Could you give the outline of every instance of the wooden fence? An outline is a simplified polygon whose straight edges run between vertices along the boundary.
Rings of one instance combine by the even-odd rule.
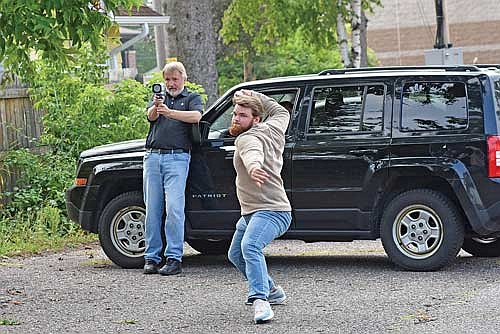
[[[38,111],[34,110],[33,105],[27,93],[27,88],[18,86],[8,87],[0,91],[0,151],[5,151],[11,149],[27,147],[33,147],[33,140],[40,137],[42,129],[42,124],[41,115]]]
[[[0,89],[0,191],[12,189],[17,173],[22,173],[22,171],[15,172],[7,170],[2,162],[5,155],[8,150],[22,148],[33,148],[35,145],[35,140],[40,137],[42,130],[42,114],[33,108],[33,104],[28,95],[28,89],[17,82]],[[5,202],[1,197],[0,202]]]

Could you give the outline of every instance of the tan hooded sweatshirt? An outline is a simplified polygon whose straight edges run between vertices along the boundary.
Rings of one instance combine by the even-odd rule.
[[[285,192],[281,172],[283,165],[283,154],[285,142],[285,134],[290,118],[289,112],[274,100],[261,93],[253,92],[251,94],[258,97],[263,101],[264,111],[269,115],[265,121],[255,124],[247,131],[238,136],[235,142],[236,149],[233,159],[233,163],[237,173],[236,181],[237,195],[240,203],[242,216],[261,210],[278,211],[291,211],[291,207]],[[250,177],[249,172],[255,167],[259,167],[265,170],[270,176],[260,188]]]

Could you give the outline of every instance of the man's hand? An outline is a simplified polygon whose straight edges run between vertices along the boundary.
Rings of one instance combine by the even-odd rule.
[[[159,105],[163,104],[165,99],[161,97],[158,95],[154,95],[153,99],[153,103],[155,106],[159,106]]]
[[[156,107],[156,111],[157,113],[166,117],[171,117],[173,113],[173,110],[169,108],[164,104],[161,104]]]
[[[241,89],[243,90],[236,91],[234,95],[236,97],[244,95],[252,96],[252,92],[251,90]]]
[[[250,175],[251,179],[256,183],[258,187],[261,187],[265,181],[269,178],[269,174],[261,168],[260,167],[256,167],[251,170]]]

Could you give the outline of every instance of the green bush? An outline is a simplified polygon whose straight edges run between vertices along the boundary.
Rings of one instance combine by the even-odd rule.
[[[58,248],[68,244],[68,242],[82,242],[96,239],[78,229],[76,225],[68,219],[65,208],[64,193],[65,189],[71,185],[74,175],[74,166],[75,159],[71,156],[62,152],[55,153],[51,152],[40,154],[33,153],[26,149],[9,151],[2,161],[2,169],[18,173],[15,187],[12,192],[5,192],[1,195],[10,199],[8,203],[0,212],[0,237],[2,241],[0,245],[0,256],[7,254],[23,252],[36,252],[49,248]]]
[[[146,119],[145,109],[149,95],[148,88],[135,80],[124,80],[111,89],[91,83],[83,83],[77,78],[65,78],[55,86],[38,87],[35,91],[36,107],[45,111],[44,122],[44,133],[41,139],[41,144],[50,146],[59,151],[70,153],[75,158],[83,150],[99,145],[131,139],[143,138],[147,135],[148,123]]]
[[[61,196],[62,192],[66,188],[72,183],[75,171],[75,159],[69,155],[62,152],[54,153],[35,154],[26,149],[21,149],[9,152],[5,158],[4,165],[7,169],[14,172],[19,171],[13,192],[7,192],[3,193],[10,198],[10,202],[2,211],[3,214],[17,215],[30,212],[37,212],[45,206],[55,207],[61,210],[65,210],[65,203],[64,196]]]
[[[9,151],[0,158],[0,170],[4,173],[16,173],[17,179],[13,191],[0,193],[2,200],[9,199],[0,212],[0,255],[22,252],[38,251],[45,248],[59,247],[70,241],[82,241],[95,240],[95,236],[84,233],[67,217],[64,192],[72,183],[75,175],[76,159],[81,151],[99,145],[120,141],[146,137],[148,126],[145,109],[150,94],[147,87],[133,80],[125,80],[113,86],[105,86],[102,81],[102,69],[85,61],[82,66],[75,69],[74,73],[54,73],[40,62],[38,77],[30,92],[36,108],[44,112],[43,123],[43,133],[38,143],[38,151],[45,152],[36,154],[27,149]]]
[[[44,112],[43,123],[44,131],[39,141],[39,150],[46,152],[36,154],[27,149],[14,150],[9,152],[0,159],[0,171],[15,173],[19,176],[13,191],[0,193],[2,199],[9,198],[8,204],[0,210],[0,255],[22,252],[36,252],[46,248],[62,247],[69,242],[78,242],[95,240],[95,236],[82,232],[78,226],[69,220],[66,213],[64,192],[72,183],[75,175],[76,159],[81,151],[99,145],[132,139],[145,138],[149,125],[146,118],[146,107],[151,95],[151,88],[133,80],[125,80],[113,86],[105,86],[98,73],[103,70],[85,60],[82,65],[72,73],[54,73],[42,63],[39,64],[39,76],[30,92],[36,108]],[[206,101],[206,94],[201,86],[191,83],[186,83],[187,88],[200,93]],[[161,73],[157,73],[158,81],[162,80]]]

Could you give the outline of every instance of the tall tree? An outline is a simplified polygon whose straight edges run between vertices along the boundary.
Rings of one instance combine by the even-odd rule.
[[[218,80],[218,74],[216,66],[217,36],[214,20],[217,15],[217,6],[214,6],[214,0],[183,1],[181,0],[162,0],[162,12],[167,14],[173,19],[173,24],[167,27],[166,58],[176,58],[185,64],[189,76],[188,80],[194,82],[203,86],[208,96],[208,105],[214,102],[218,96],[217,82]],[[223,0],[216,0],[215,1],[220,2]]]
[[[286,0],[256,0],[252,1],[240,0],[233,0],[225,12],[222,20],[223,24],[220,33],[225,44],[227,44],[234,50],[235,54],[241,57],[243,61],[244,82],[254,79],[253,62],[256,55],[265,54],[269,48],[273,47],[291,31],[291,22],[293,19],[294,12],[291,7],[286,6]]]
[[[361,0],[352,0],[350,5],[351,13],[351,62],[353,67],[358,68],[360,67],[361,57],[361,41],[360,37],[361,25]]]
[[[299,7],[302,12],[306,13],[298,17],[298,23],[303,30],[308,34],[312,43],[330,44],[335,39],[341,56],[344,67],[360,67],[361,63],[361,57],[366,51],[367,46],[363,41],[363,28],[366,29],[366,21],[362,21],[364,13],[364,11],[372,11],[374,7],[381,5],[381,0],[312,0],[306,3],[302,3]]]
[[[156,60],[157,65],[160,69],[164,67],[167,57],[167,43],[166,39],[167,33],[164,25],[158,25],[154,27],[155,42]],[[160,0],[153,0],[153,9],[161,14],[163,12],[162,1]]]
[[[105,43],[105,35],[111,24],[111,20],[107,13],[114,10],[118,7],[127,8],[142,4],[142,0],[110,0],[105,3],[99,0],[89,1],[82,0],[78,1],[54,0],[48,1],[32,0],[20,1],[0,0],[0,61],[7,70],[19,75],[25,80],[29,81],[36,73],[35,65],[32,61],[33,55],[52,62],[55,70],[63,70],[72,64],[72,58],[79,53],[82,46],[89,45],[93,50],[102,49]]]
[[[361,9],[370,10],[375,6],[381,4],[380,0],[311,0],[307,1],[293,0],[233,0],[225,14],[223,20],[224,25],[221,32],[224,42],[234,48],[236,54],[242,57],[245,69],[244,74],[244,80],[253,79],[252,68],[253,64],[252,59],[255,55],[265,54],[269,48],[294,36],[293,31],[302,31],[305,42],[320,48],[329,47],[333,50],[339,50],[345,67],[360,66],[361,46],[360,31]],[[349,30],[351,30],[351,42],[349,47]]]
[[[361,56],[361,62],[360,66],[362,67],[366,67],[368,66],[367,37],[367,30],[368,20],[365,14],[365,12],[362,8],[361,13],[361,21],[360,34]]]

